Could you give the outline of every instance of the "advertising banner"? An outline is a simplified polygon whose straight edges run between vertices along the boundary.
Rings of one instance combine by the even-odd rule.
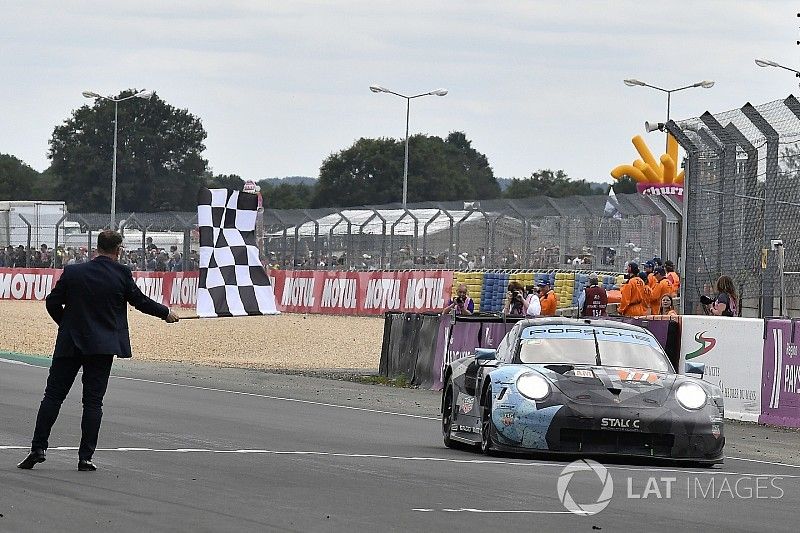
[[[637,183],[637,193],[648,195],[672,195],[682,197],[683,195],[683,184],[669,184],[669,185],[658,183]]]
[[[761,392],[762,402],[762,413],[758,421],[762,423],[791,427],[800,427],[800,360],[797,343],[800,333],[800,321],[785,319],[768,319],[766,325],[764,348]]]
[[[175,307],[194,308],[196,304],[197,288],[200,275],[196,272],[133,272],[133,277],[137,285],[145,295],[164,305]],[[20,269],[0,268],[0,300],[30,300],[43,301],[50,292],[62,273],[61,269]]]
[[[680,367],[681,371],[686,361],[705,363],[706,367],[703,379],[719,386],[723,393],[726,418],[758,422],[761,412],[762,369],[764,357],[763,320],[742,318],[684,315],[682,319],[681,352]]]
[[[340,272],[318,271],[293,271],[271,270],[270,275],[273,285],[278,309],[283,312],[349,315],[380,315],[388,311],[420,313],[442,311],[451,296],[453,271],[404,271]]]

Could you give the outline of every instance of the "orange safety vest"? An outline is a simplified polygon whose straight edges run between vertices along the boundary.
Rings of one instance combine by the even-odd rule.
[[[555,316],[557,307],[557,300],[554,292],[551,289],[544,297],[540,297],[541,311],[541,316]]]
[[[622,297],[618,309],[620,314],[631,317],[635,317],[647,315],[650,309],[649,300],[650,290],[638,276],[634,276],[627,281],[621,288]]]

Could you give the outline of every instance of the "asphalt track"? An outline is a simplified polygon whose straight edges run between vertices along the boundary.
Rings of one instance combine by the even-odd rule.
[[[242,370],[122,362],[116,365],[105,403],[105,418],[95,459],[101,470],[93,473],[76,472],[76,447],[79,439],[80,387],[77,382],[54,429],[47,461],[28,472],[14,466],[25,455],[46,375],[46,367],[0,360],[0,531],[438,531],[478,530],[541,531],[681,531],[797,531],[800,502],[800,436],[797,432],[740,424],[728,424],[728,458],[723,466],[710,469],[664,465],[605,463],[613,483],[613,495],[606,508],[591,517],[568,513],[558,497],[557,480],[568,461],[510,457],[490,458],[442,447],[437,393]],[[577,503],[595,503],[604,485],[593,472],[576,473],[566,488]]]

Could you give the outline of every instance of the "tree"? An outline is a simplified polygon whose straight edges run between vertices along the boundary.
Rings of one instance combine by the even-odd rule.
[[[119,104],[116,211],[194,210],[196,206],[196,193],[203,184],[208,163],[202,156],[206,134],[200,120],[185,110],[175,108],[154,95],[150,100],[134,98]],[[50,143],[51,170],[56,175],[58,191],[71,211],[92,211],[107,212],[110,206],[113,149],[114,103],[98,98],[92,106],[83,106],[73,112],[71,117],[55,128]],[[129,96],[136,91],[129,90],[121,93],[120,97]]]
[[[614,190],[615,194],[622,194],[637,193],[637,181],[626,175],[616,181],[612,186]]]
[[[463,133],[454,131],[445,139],[433,136],[414,135],[409,140],[408,202],[497,198],[501,193],[486,156],[476,151]],[[398,202],[402,201],[404,141],[387,138],[371,139],[361,138],[350,147],[328,157],[322,164],[312,206],[317,207],[350,206]]]
[[[213,175],[209,173],[206,179],[206,186],[210,188],[224,188],[241,191],[244,186],[244,180],[236,174],[224,175]]]
[[[302,209],[307,208],[311,205],[311,201],[314,194],[314,187],[300,183],[280,183],[277,185],[272,185],[263,180],[258,182],[261,187],[264,207],[272,209]]]
[[[522,198],[538,196],[561,197],[576,195],[590,195],[603,194],[602,190],[594,189],[590,183],[584,180],[572,180],[561,170],[553,171],[549,169],[535,171],[529,179],[513,179],[503,195],[507,198]]]
[[[39,173],[19,159],[14,156],[5,154],[0,154],[0,200],[31,200],[35,199],[33,193],[39,177]]]

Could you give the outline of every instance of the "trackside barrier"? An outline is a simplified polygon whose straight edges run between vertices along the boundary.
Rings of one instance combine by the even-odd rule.
[[[680,370],[686,361],[705,363],[706,367],[703,379],[716,385],[722,390],[725,406],[725,418],[754,422],[758,422],[762,412],[762,368],[764,364],[764,343],[765,321],[761,319],[688,315],[683,315],[682,318]]]
[[[145,295],[162,304],[173,307],[195,308],[196,304],[197,291],[199,276],[197,272],[132,272],[137,285]],[[30,300],[43,301],[61,276],[62,270],[58,269],[20,269],[0,268],[0,300]]]
[[[410,377],[412,385],[438,390],[442,390],[444,369],[452,361],[473,354],[476,348],[497,348],[505,335],[520,318],[504,318],[492,315],[459,317],[453,319],[452,315],[424,315],[405,313],[386,313],[383,342],[379,371],[380,375],[387,377],[396,377],[402,374]],[[644,319],[635,319],[619,317],[608,317],[648,329],[664,347],[674,365],[680,359],[680,331],[679,322],[665,317],[651,317]]]
[[[442,344],[444,340],[439,333],[443,331],[442,324],[448,324],[449,315],[443,317],[437,314],[385,313],[385,321],[383,343],[379,367],[379,375],[387,377],[396,377],[403,375],[407,377],[411,385],[422,388],[432,388],[435,383],[434,371],[437,346]]]
[[[763,366],[761,374],[761,414],[758,421],[763,423],[796,428],[800,427],[800,357],[798,353],[798,341],[800,341],[800,321],[796,319],[773,319],[769,318],[765,320],[763,358]]]

